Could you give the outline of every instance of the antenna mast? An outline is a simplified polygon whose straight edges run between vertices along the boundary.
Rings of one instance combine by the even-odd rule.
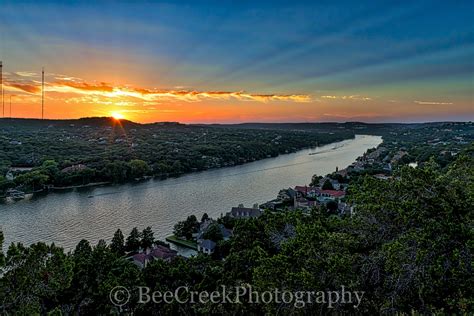
[[[42,69],[42,109],[41,118],[44,119],[44,66]]]
[[[2,103],[2,117],[6,116],[4,114],[4,109],[3,94],[4,96],[3,91],[3,65],[1,60],[0,62],[0,83],[1,87]]]

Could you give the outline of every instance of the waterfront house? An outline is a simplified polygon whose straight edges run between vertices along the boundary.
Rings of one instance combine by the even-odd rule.
[[[161,245],[158,245],[153,248],[147,249],[143,252],[138,253],[130,257],[129,259],[140,268],[145,268],[151,261],[160,259],[169,262],[177,256],[177,251]]]
[[[345,191],[335,190],[319,190],[318,195],[318,201],[323,202],[327,202],[331,200],[338,200],[344,198],[346,194]]]
[[[61,173],[69,173],[81,171],[87,168],[86,167],[86,166],[82,164],[77,164],[65,168],[61,170]]]
[[[227,216],[229,216],[233,218],[245,218],[243,219],[250,218],[255,218],[260,216],[262,212],[261,211],[258,207],[259,206],[255,204],[253,208],[247,208],[242,205],[242,204],[237,207],[232,207],[231,211],[227,213]]]
[[[198,251],[209,255],[215,252],[216,243],[213,241],[208,239],[202,239],[198,240]]]
[[[303,197],[299,197],[294,199],[294,205],[293,205],[295,209],[309,210],[314,207],[317,206],[317,202],[315,201],[309,200]]]
[[[341,185],[338,180],[332,179],[328,177],[323,177],[319,182],[319,187],[323,187],[326,181],[329,181],[331,184],[334,190],[339,190],[341,189]]]
[[[195,237],[198,243],[199,243],[199,241],[204,239],[203,237],[211,225],[218,225],[218,227],[224,240],[228,240],[232,235],[232,230],[227,229],[223,224],[218,224],[215,220],[211,219],[204,220],[206,221],[201,222],[199,230]]]
[[[296,195],[297,195],[297,191],[296,191],[291,188],[287,188],[289,189],[284,189],[279,191],[277,198],[278,199],[285,202],[292,201],[293,201]]]

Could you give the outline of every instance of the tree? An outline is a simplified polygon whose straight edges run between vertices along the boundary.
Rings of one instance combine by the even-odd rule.
[[[322,176],[317,176],[319,175],[314,174],[311,179],[310,186],[314,187],[319,186],[319,182],[322,178]]]
[[[14,186],[14,182],[12,181],[7,180],[6,178],[0,175],[0,193],[3,192],[4,192],[8,189]]]
[[[211,241],[217,242],[224,239],[223,238],[223,237],[221,229],[219,224],[218,223],[214,223],[210,225],[209,226],[203,235],[203,238],[206,239],[213,240]]]
[[[3,267],[4,263],[4,255],[2,249],[3,249],[3,245],[4,239],[3,233],[4,232],[0,231],[0,268]]]
[[[15,183],[19,185],[24,185],[28,187],[30,187],[34,190],[36,190],[42,186],[49,180],[49,176],[45,174],[43,174],[40,170],[37,170],[22,174],[15,178]]]
[[[58,163],[54,160],[45,160],[42,164],[40,168],[43,173],[47,174],[50,178],[54,179],[58,173],[59,171]]]
[[[334,190],[334,188],[330,180],[328,179],[327,178],[322,187],[323,190]]]
[[[141,241],[140,240],[141,235],[137,228],[135,227],[134,227],[131,232],[129,236],[127,237],[125,249],[129,252],[136,252],[139,250]]]
[[[128,165],[129,165],[131,178],[141,178],[146,175],[150,173],[151,169],[145,161],[137,159],[135,159],[130,161]]]
[[[328,212],[332,213],[336,213],[336,212],[338,209],[338,203],[336,201],[330,200],[326,205],[326,207],[328,211]]]
[[[192,234],[197,232],[199,227],[199,223],[196,218],[195,215],[190,215],[185,221],[179,222],[174,226],[174,233],[176,236],[183,237],[187,239],[191,239],[192,238]]]
[[[105,164],[104,173],[105,174],[107,178],[114,182],[122,182],[126,180],[127,178],[128,166],[125,162],[121,161],[116,161]]]
[[[204,213],[201,218],[201,222],[203,222],[209,219],[209,217],[207,213]]]
[[[115,232],[110,245],[111,250],[120,256],[124,254],[125,250],[124,240],[124,236],[121,230],[119,229]]]
[[[153,246],[154,242],[154,234],[150,226],[149,226],[145,228],[142,233],[141,245],[142,249],[145,249],[150,248]]]

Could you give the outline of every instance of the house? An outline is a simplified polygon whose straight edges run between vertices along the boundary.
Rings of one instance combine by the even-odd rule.
[[[331,200],[338,200],[344,198],[346,194],[345,191],[335,190],[319,190],[318,195],[318,201],[323,202],[327,202]]]
[[[305,198],[301,197],[299,198],[295,198],[294,203],[294,207],[295,209],[299,209],[308,210],[318,205],[316,201],[309,200]]]
[[[233,218],[254,218],[259,217],[262,213],[260,209],[259,210],[258,205],[254,205],[253,208],[247,208],[242,205],[244,204],[242,204],[237,207],[232,207],[231,211],[227,213],[227,216],[229,216]]]
[[[388,176],[384,174],[376,174],[373,176],[377,179],[382,180],[387,180],[393,178],[390,176]]]
[[[208,239],[202,239],[198,240],[198,251],[209,255],[215,252],[216,243],[213,241]]]
[[[328,177],[325,177],[319,181],[319,186],[322,188],[326,181],[329,181],[334,189],[336,190],[340,190],[341,188],[341,184],[337,181],[339,180],[332,179]]]
[[[295,189],[294,189],[297,193],[299,198],[300,197],[304,197],[315,198],[318,196],[319,188],[307,186],[295,186]]]
[[[291,188],[287,188],[289,189],[284,189],[279,191],[277,198],[278,199],[282,201],[293,201],[295,197],[297,194],[297,192]]]
[[[78,164],[67,167],[61,170],[62,173],[69,173],[81,171],[87,168],[86,167],[86,166],[82,164]]]
[[[134,255],[129,258],[140,268],[145,268],[148,264],[150,262],[154,260],[160,259],[169,262],[177,256],[177,251],[161,245],[158,245],[153,248],[145,250],[146,251]]]
[[[199,243],[199,241],[204,239],[204,235],[212,224],[217,224],[221,233],[223,240],[227,240],[233,235],[232,230],[227,229],[223,224],[218,224],[214,220],[210,219],[204,220],[206,221],[201,222],[199,230],[195,237],[198,243]]]

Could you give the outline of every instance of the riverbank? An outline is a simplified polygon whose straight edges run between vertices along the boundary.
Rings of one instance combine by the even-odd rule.
[[[106,185],[113,184],[110,182],[93,182],[95,183],[90,183],[81,185],[77,185],[61,187],[54,187],[54,186],[50,189],[55,190],[66,190],[82,188],[93,187]]]

